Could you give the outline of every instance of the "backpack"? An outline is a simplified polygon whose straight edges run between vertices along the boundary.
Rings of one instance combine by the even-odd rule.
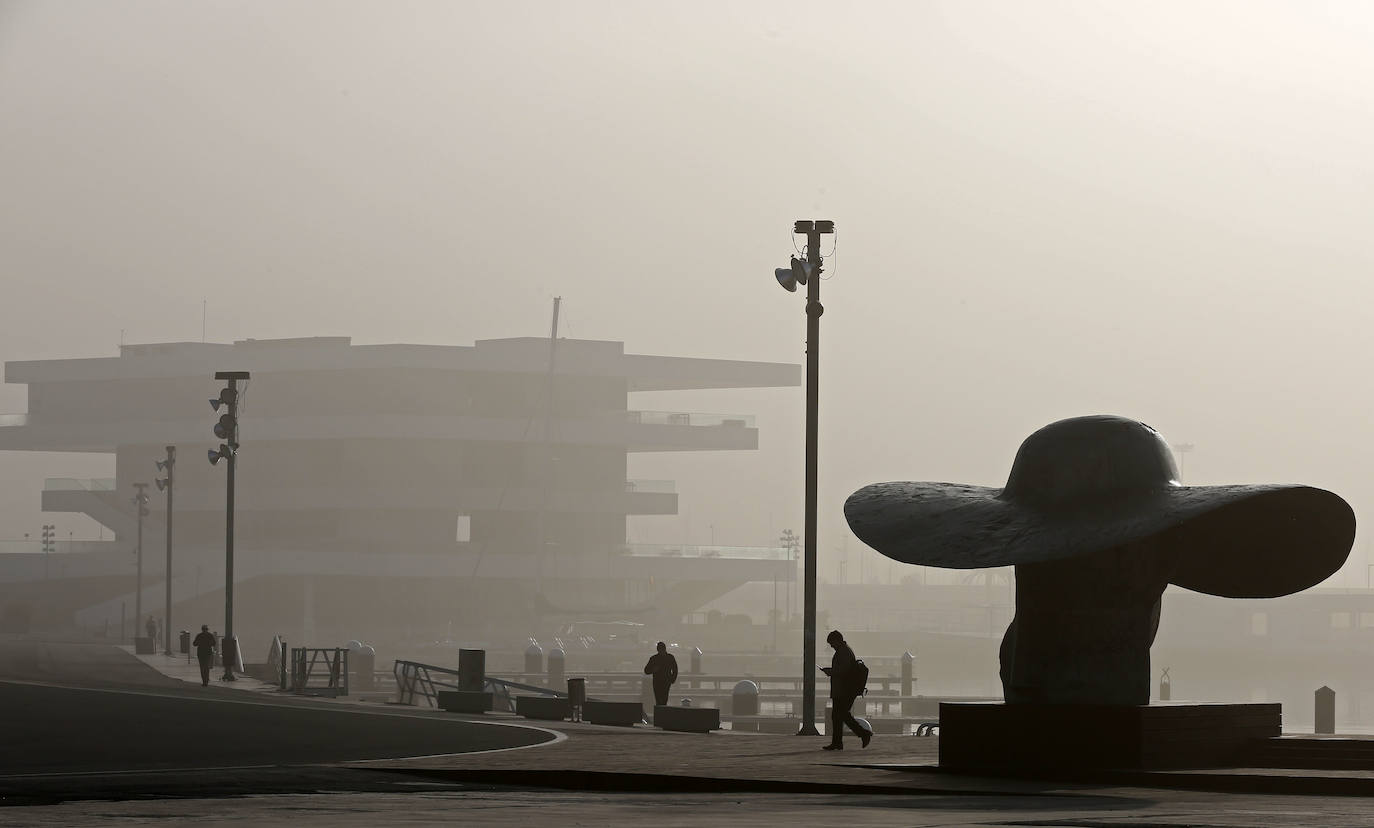
[[[858,696],[866,695],[867,690],[866,686],[869,675],[869,669],[862,659],[856,659],[852,672],[851,683],[851,690]]]

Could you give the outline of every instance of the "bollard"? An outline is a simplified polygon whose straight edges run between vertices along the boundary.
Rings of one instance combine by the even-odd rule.
[[[1315,725],[1314,732],[1318,735],[1335,735],[1335,691],[1326,686],[1324,686],[1315,691]]]
[[[914,661],[914,655],[909,651],[905,651],[901,658],[901,687],[900,694],[904,699],[901,704],[903,716],[916,715],[916,706],[914,700],[906,700],[905,697],[915,696]]]
[[[691,650],[690,657],[690,672],[694,674],[700,674],[702,671],[701,663],[703,654],[700,647],[695,647]]]
[[[731,703],[731,716],[759,716],[759,686],[753,681],[745,679],[738,682],[732,690]]]
[[[1158,700],[1163,701],[1167,701],[1171,700],[1171,679],[1169,673],[1169,668],[1163,668],[1159,686]]]
[[[653,691],[652,676],[648,675],[644,675],[641,680],[641,706],[644,711],[653,711],[656,704],[656,698]],[[644,720],[652,722],[653,718],[651,715],[646,715]]]
[[[459,649],[459,676],[458,687],[459,691],[476,692],[483,692],[485,684],[485,650],[475,649]]]
[[[288,689],[288,646],[286,641],[280,641],[280,689],[284,691]]]
[[[543,671],[543,651],[537,641],[531,639],[531,643],[524,652],[524,673],[528,676],[536,676]]]
[[[564,686],[565,662],[565,652],[559,647],[555,647],[548,653],[547,664],[548,687],[552,689],[558,689]]]
[[[356,648],[350,647],[349,657],[350,663],[350,670],[356,677],[358,689],[365,691],[374,690],[375,648],[369,645],[362,645]]]

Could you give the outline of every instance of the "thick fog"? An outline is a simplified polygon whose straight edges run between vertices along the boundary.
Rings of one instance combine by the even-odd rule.
[[[1359,2],[711,3],[46,3],[11,0],[0,7],[0,359],[114,356],[120,343],[348,335],[357,343],[471,344],[478,339],[548,335],[553,296],[562,296],[562,336],[625,341],[626,352],[797,363],[804,361],[803,298],[780,291],[771,273],[793,253],[792,220],[827,217],[838,224],[822,294],[820,479],[822,578],[889,572],[889,565],[847,533],[839,506],[858,485],[897,478],[1001,485],[1019,441],[1044,423],[1074,415],[1111,412],[1150,422],[1172,443],[1194,445],[1183,462],[1186,483],[1303,482],[1338,491],[1362,516],[1374,502],[1368,371],[1374,124],[1374,8]],[[771,545],[785,527],[801,532],[804,393],[801,388],[639,394],[631,407],[757,415],[759,451],[631,455],[630,476],[677,480],[680,515],[631,519],[631,541]],[[95,523],[38,510],[43,477],[111,474],[113,458],[6,452],[0,472],[0,537],[18,538],[55,519],[59,536],[96,537]],[[1364,586],[1369,547],[1364,537],[1330,585]],[[0,388],[0,411],[25,411],[23,385]]]

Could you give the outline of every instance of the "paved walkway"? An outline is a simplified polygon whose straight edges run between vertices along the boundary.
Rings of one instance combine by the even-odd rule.
[[[1187,789],[1244,792],[1374,796],[1374,769],[1342,771],[1236,768],[1189,771],[1084,773],[1036,780],[957,775],[938,771],[938,737],[877,735],[866,750],[854,739],[847,739],[845,751],[821,751],[826,738],[719,731],[709,734],[670,733],[645,726],[626,728],[574,723],[531,722],[505,714],[467,717],[420,709],[445,718],[539,724],[568,735],[565,741],[514,752],[359,763],[358,767],[399,772],[454,782],[623,791],[672,790],[788,792],[948,793],[1010,795],[1087,792],[1113,787]],[[200,684],[197,665],[159,655],[138,657],[170,676]],[[245,677],[229,686],[250,693],[278,693],[276,687]],[[336,704],[377,706],[376,699],[343,698],[328,700]]]

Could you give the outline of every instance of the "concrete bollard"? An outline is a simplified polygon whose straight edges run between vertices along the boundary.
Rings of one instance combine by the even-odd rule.
[[[906,651],[901,658],[901,685],[900,696],[909,697],[914,695],[915,684],[914,673],[914,656],[910,651]],[[904,700],[901,705],[903,715],[914,715],[916,711],[915,701],[908,701]]]
[[[646,711],[645,720],[651,722],[653,718],[651,714],[656,704],[656,698],[653,691],[652,676],[648,675],[644,675],[641,680],[641,703],[642,709]]]
[[[565,662],[565,652],[559,647],[555,647],[548,653],[547,664],[548,687],[556,690],[564,688]]]
[[[543,672],[543,651],[537,641],[532,640],[529,646],[524,653],[524,673],[528,676],[533,676]]]
[[[703,671],[701,665],[703,652],[699,647],[695,647],[691,650],[690,657],[690,672],[693,674],[699,674]]]
[[[375,648],[369,645],[363,645],[357,649],[350,648],[349,657],[349,667],[356,683],[356,689],[363,691],[371,691],[375,689]],[[350,691],[355,688],[350,687]]]
[[[738,682],[732,690],[731,703],[731,710],[732,716],[759,716],[759,687],[755,682],[746,679]]]
[[[1324,686],[1315,691],[1315,725],[1314,732],[1318,735],[1335,735],[1335,691],[1326,686]]]

